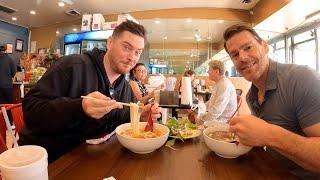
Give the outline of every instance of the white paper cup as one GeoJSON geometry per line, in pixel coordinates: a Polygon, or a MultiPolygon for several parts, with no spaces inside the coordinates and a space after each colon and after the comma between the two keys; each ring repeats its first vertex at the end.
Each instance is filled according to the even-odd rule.
{"type": "Polygon", "coordinates": [[[160,90],[155,90],[154,93],[155,103],[158,103],[159,105],[160,101],[160,90]]]}
{"type": "Polygon", "coordinates": [[[0,156],[0,167],[1,175],[4,180],[24,180],[28,179],[37,180],[48,180],[48,169],[47,171],[48,163],[48,156],[47,152],[43,147],[32,145],[28,145],[24,146],[18,146],[20,147],[10,149],[4,152],[0,156]]]}

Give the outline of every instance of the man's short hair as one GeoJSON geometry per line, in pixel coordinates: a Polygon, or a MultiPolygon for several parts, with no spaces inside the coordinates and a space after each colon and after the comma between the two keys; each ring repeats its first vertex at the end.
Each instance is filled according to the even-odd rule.
{"type": "Polygon", "coordinates": [[[213,69],[217,69],[219,70],[219,74],[222,75],[224,75],[226,70],[225,69],[225,63],[221,61],[217,60],[213,60],[208,63],[209,67],[211,67],[213,69]]]}
{"type": "Polygon", "coordinates": [[[7,48],[5,47],[7,46],[2,46],[4,45],[0,46],[0,52],[5,52],[7,48]]]}
{"type": "Polygon", "coordinates": [[[253,28],[245,25],[236,24],[236,25],[231,26],[226,29],[223,34],[224,40],[224,47],[227,53],[228,51],[228,50],[226,46],[226,42],[235,35],[241,32],[246,31],[250,32],[260,44],[263,40],[257,33],[253,28]]]}
{"type": "Polygon", "coordinates": [[[127,31],[131,33],[144,38],[146,42],[146,32],[145,28],[141,25],[134,22],[130,20],[128,20],[123,22],[115,28],[113,32],[112,37],[120,37],[121,34],[125,31],[127,31]]]}
{"type": "Polygon", "coordinates": [[[192,70],[188,70],[184,72],[184,77],[190,77],[196,73],[192,70]]]}

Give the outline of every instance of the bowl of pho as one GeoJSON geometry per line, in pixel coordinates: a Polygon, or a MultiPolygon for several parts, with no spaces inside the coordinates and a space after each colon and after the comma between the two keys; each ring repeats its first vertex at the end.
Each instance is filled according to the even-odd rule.
{"type": "Polygon", "coordinates": [[[206,128],[203,132],[203,135],[206,145],[219,156],[221,157],[228,158],[236,158],[241,155],[245,154],[250,151],[253,148],[242,144],[237,142],[237,138],[234,134],[229,132],[229,126],[212,126],[214,127],[210,127],[206,128]]]}
{"type": "Polygon", "coordinates": [[[147,122],[139,122],[139,132],[134,134],[134,130],[132,128],[131,123],[122,124],[116,128],[116,135],[121,145],[125,147],[135,153],[143,154],[150,153],[164,145],[168,138],[169,132],[169,128],[166,126],[161,124],[155,123],[154,122],[153,130],[152,132],[148,131],[149,132],[145,132],[145,127],[147,124],[147,122]]]}

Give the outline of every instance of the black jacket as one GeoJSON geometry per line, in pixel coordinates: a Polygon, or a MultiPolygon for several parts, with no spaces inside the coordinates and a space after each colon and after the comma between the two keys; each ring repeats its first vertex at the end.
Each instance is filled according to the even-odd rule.
{"type": "Polygon", "coordinates": [[[0,53],[0,88],[12,88],[12,79],[14,76],[16,72],[16,66],[14,62],[8,55],[9,54],[4,53],[0,53]]]}
{"type": "MultiPolygon", "coordinates": [[[[110,84],[104,68],[103,61],[104,53],[94,49],[91,53],[80,55],[72,55],[63,57],[50,69],[43,76],[36,85],[26,96],[23,101],[23,109],[25,126],[20,133],[20,137],[19,141],[21,145],[26,144],[34,144],[42,146],[47,149],[49,156],[49,162],[51,162],[80,144],[85,142],[86,139],[95,137],[104,133],[113,131],[119,125],[130,121],[130,113],[129,108],[117,109],[111,111],[99,120],[94,119],[89,117],[83,112],[81,95],[86,95],[94,91],[98,91],[110,97],[109,90],[110,84]]],[[[134,102],[135,99],[131,89],[122,74],[113,84],[114,92],[113,96],[117,101],[126,102],[134,102]]]]}

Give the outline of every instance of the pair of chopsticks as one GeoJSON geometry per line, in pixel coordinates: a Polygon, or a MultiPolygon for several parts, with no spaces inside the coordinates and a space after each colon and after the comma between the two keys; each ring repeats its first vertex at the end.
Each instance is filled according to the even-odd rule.
{"type": "MultiPolygon", "coordinates": [[[[81,96],[81,98],[87,99],[100,100],[104,101],[105,100],[95,98],[93,97],[85,96],[81,96]]],[[[132,106],[128,103],[120,102],[116,102],[124,106],[130,106],[128,107],[132,106]]]]}

